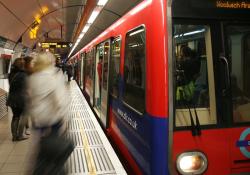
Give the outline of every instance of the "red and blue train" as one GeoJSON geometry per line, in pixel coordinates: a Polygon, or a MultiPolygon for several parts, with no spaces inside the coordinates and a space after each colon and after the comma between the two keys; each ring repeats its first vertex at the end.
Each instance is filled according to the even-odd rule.
{"type": "Polygon", "coordinates": [[[249,69],[250,63],[250,2],[241,0],[230,1],[220,0],[144,0],[108,28],[71,58],[69,62],[78,62],[78,82],[86,97],[96,113],[100,122],[126,162],[130,174],[150,174],[155,175],[178,174],[196,174],[221,175],[250,173],[250,73],[249,69]]]}

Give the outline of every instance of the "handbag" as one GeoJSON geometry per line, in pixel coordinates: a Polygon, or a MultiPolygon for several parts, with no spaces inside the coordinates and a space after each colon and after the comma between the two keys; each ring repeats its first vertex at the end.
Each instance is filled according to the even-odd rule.
{"type": "Polygon", "coordinates": [[[62,136],[58,136],[57,134],[51,134],[50,136],[44,137],[40,140],[40,147],[37,159],[35,168],[33,172],[33,175],[65,175],[67,174],[64,168],[65,168],[64,165],[70,155],[73,151],[75,147],[73,142],[70,140],[62,136]]]}
{"type": "Polygon", "coordinates": [[[40,153],[41,151],[43,155],[46,156],[46,159],[56,160],[60,161],[64,160],[66,161],[67,159],[73,151],[75,147],[73,142],[69,139],[63,136],[59,136],[56,134],[52,134],[48,136],[41,138],[40,145],[40,153]]]}
{"type": "MultiPolygon", "coordinates": [[[[49,135],[45,137],[42,137],[40,141],[40,148],[39,150],[35,168],[33,174],[34,175],[62,175],[66,174],[64,169],[64,165],[70,155],[73,151],[75,147],[73,141],[59,134],[58,132],[62,124],[62,122],[58,122],[58,123],[54,125],[51,127],[51,131],[49,135]]],[[[45,130],[49,128],[47,127],[46,127],[40,130],[45,130]]]]}

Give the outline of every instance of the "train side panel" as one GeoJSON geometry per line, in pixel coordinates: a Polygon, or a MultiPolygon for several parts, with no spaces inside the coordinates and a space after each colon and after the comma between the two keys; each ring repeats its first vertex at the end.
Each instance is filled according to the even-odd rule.
{"type": "Polygon", "coordinates": [[[111,107],[110,115],[111,119],[109,133],[120,149],[124,151],[124,155],[129,161],[132,157],[134,164],[132,166],[136,174],[168,174],[167,159],[168,130],[167,109],[167,80],[166,39],[165,9],[164,11],[165,1],[147,1],[131,11],[128,15],[124,17],[124,21],[122,25],[115,30],[122,30],[121,76],[120,85],[120,89],[121,95],[124,91],[124,68],[125,46],[125,42],[126,32],[140,25],[145,25],[146,35],[146,112],[140,115],[129,108],[122,102],[122,99],[115,99],[111,97],[110,101],[111,107]],[[149,20],[153,14],[157,20],[149,20]],[[144,7],[147,7],[140,11],[136,10],[138,9],[144,7]]]}

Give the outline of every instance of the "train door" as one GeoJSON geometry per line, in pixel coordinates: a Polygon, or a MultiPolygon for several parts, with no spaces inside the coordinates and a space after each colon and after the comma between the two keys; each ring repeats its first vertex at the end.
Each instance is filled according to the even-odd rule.
{"type": "Polygon", "coordinates": [[[84,80],[85,78],[85,89],[87,101],[92,105],[90,106],[94,105],[94,67],[95,63],[94,56],[94,48],[93,48],[88,52],[86,53],[85,66],[85,75],[84,80]]]}
{"type": "Polygon", "coordinates": [[[101,44],[97,46],[95,60],[96,64],[95,65],[95,92],[94,96],[95,100],[94,101],[94,107],[95,111],[100,119],[101,115],[101,93],[102,87],[101,89],[102,81],[102,74],[103,56],[103,44],[101,44]]]}
{"type": "Polygon", "coordinates": [[[228,115],[232,118],[230,125],[232,128],[230,132],[230,142],[231,164],[232,170],[234,173],[238,173],[245,169],[250,173],[250,152],[249,150],[250,142],[249,143],[250,138],[250,85],[249,81],[250,73],[249,69],[250,65],[249,57],[250,43],[250,24],[241,23],[223,22],[223,28],[225,40],[224,41],[224,54],[221,58],[224,63],[225,70],[226,70],[225,78],[229,79],[225,82],[224,93],[225,91],[224,97],[228,102],[228,108],[225,110],[230,111],[228,115]]]}
{"type": "Polygon", "coordinates": [[[103,57],[102,72],[102,76],[101,93],[101,120],[105,128],[106,126],[107,128],[108,121],[108,117],[107,119],[108,113],[108,97],[109,81],[108,76],[109,78],[109,68],[110,50],[110,41],[105,41],[103,44],[103,57]]]}
{"type": "Polygon", "coordinates": [[[108,84],[109,68],[110,46],[110,41],[106,41],[97,46],[97,49],[95,61],[96,61],[95,72],[96,77],[95,80],[95,110],[102,123],[104,127],[107,127],[107,123],[108,101],[108,88],[109,82],[108,84]]]}
{"type": "Polygon", "coordinates": [[[80,85],[82,91],[84,88],[84,53],[81,53],[81,57],[80,55],[81,59],[80,64],[80,85]]]}

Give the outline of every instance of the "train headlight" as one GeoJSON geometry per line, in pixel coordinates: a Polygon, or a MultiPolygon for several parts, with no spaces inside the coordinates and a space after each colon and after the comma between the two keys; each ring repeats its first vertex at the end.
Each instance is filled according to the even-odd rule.
{"type": "Polygon", "coordinates": [[[177,159],[177,168],[180,173],[184,175],[195,175],[202,174],[207,168],[207,159],[205,155],[203,153],[199,152],[186,152],[181,154],[180,154],[177,159]]]}

